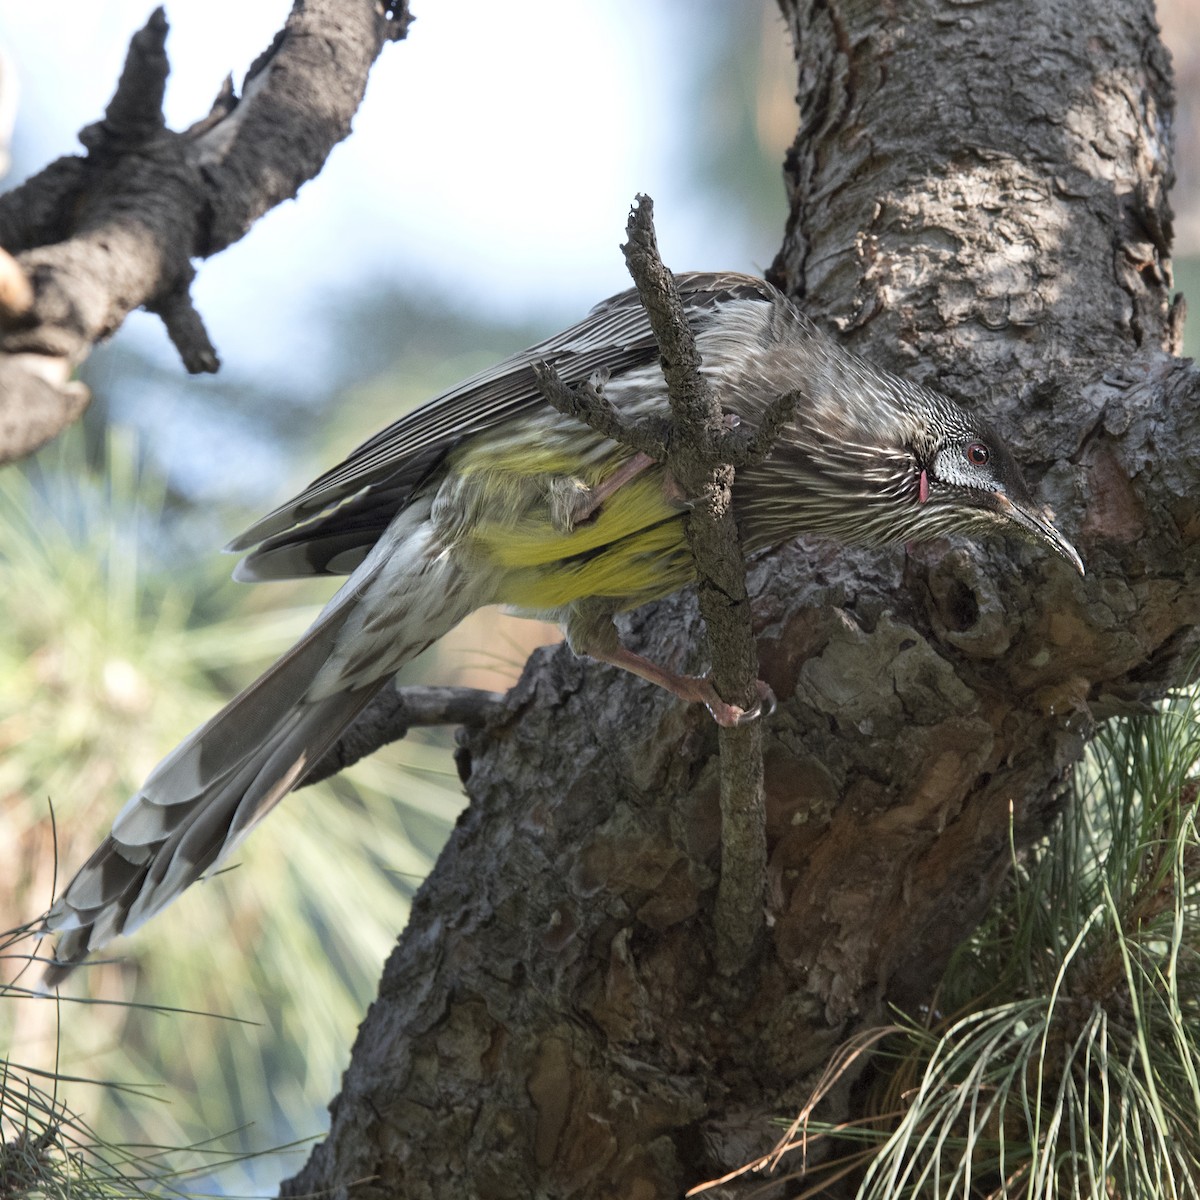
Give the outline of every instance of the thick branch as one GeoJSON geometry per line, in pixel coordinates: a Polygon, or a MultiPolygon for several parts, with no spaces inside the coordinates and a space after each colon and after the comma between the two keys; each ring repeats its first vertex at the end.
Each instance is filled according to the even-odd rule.
{"type": "Polygon", "coordinates": [[[0,200],[0,243],[15,257],[33,290],[33,303],[22,313],[0,315],[0,366],[6,386],[0,397],[0,462],[22,457],[49,439],[81,412],[79,387],[65,382],[97,342],[111,335],[133,309],[144,306],[160,314],[189,371],[214,371],[219,361],[189,296],[193,260],[214,254],[242,236],[259,216],[292,195],[321,169],[330,151],[347,133],[364,91],[368,71],[386,41],[404,36],[409,18],[403,4],[383,10],[372,0],[307,0],[297,4],[273,45],[254,65],[239,103],[223,92],[209,117],[181,135],[164,129],[161,104],[167,73],[165,16],[158,9],[133,39],[122,76],[104,119],[81,133],[87,157],[61,159],[0,200]]]}

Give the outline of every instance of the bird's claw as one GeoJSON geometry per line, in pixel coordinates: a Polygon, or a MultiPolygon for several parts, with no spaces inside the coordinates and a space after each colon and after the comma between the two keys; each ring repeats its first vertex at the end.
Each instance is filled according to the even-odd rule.
{"type": "Polygon", "coordinates": [[[744,709],[721,700],[713,688],[711,697],[705,699],[705,704],[716,723],[723,728],[732,728],[747,724],[764,716],[771,716],[778,705],[772,689],[763,680],[756,680],[758,699],[750,708],[744,709]]]}

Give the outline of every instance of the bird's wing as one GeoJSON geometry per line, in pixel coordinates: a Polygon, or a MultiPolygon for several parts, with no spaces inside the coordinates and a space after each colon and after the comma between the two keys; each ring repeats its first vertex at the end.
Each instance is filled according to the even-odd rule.
{"type": "MultiPolygon", "coordinates": [[[[578,324],[472,377],[406,415],[358,446],[347,458],[312,482],[304,491],[251,526],[226,548],[241,552],[259,546],[237,569],[239,579],[270,579],[352,571],[408,499],[455,445],[543,402],[530,366],[541,359],[552,364],[567,383],[579,383],[601,368],[615,375],[652,362],[659,352],[646,313],[633,289],[602,302],[578,324]]],[[[689,311],[698,314],[735,298],[769,300],[777,293],[762,280],[734,273],[697,273],[678,276],[676,281],[689,311]]]]}
{"type": "Polygon", "coordinates": [[[129,933],[222,861],[249,830],[303,777],[389,677],[367,681],[363,686],[315,697],[306,694],[328,660],[354,604],[331,604],[305,636],[265,673],[163,760],[118,815],[111,833],[84,864],[44,918],[43,930],[62,934],[43,983],[54,987],[87,955],[121,933],[129,933]]]}

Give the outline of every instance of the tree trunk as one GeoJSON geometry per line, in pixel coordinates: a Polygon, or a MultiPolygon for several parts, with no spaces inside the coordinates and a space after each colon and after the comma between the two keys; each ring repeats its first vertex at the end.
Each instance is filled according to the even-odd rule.
{"type": "MultiPolygon", "coordinates": [[[[986,409],[1088,563],[1086,580],[1039,549],[957,540],[908,551],[854,552],[814,540],[790,545],[754,564],[750,577],[764,674],[782,703],[767,728],[770,937],[743,977],[725,980],[714,970],[711,916],[720,858],[714,728],[706,713],[561,649],[535,654],[501,721],[464,739],[459,761],[472,801],[418,900],[357,1041],[328,1137],[283,1194],[427,1197],[674,1197],[775,1144],[772,1118],[796,1113],[833,1048],[849,1034],[929,997],[950,951],[978,919],[1007,863],[1010,813],[1021,841],[1044,833],[1063,793],[1065,775],[1099,718],[1163,692],[1196,642],[1200,439],[1192,364],[1173,358],[1179,315],[1168,308],[1171,74],[1149,4],[1130,0],[1022,0],[987,6],[919,0],[900,6],[781,0],[798,49],[801,126],[786,168],[794,209],[773,275],[863,355],[986,409]]],[[[666,662],[699,667],[693,598],[684,595],[631,618],[630,639],[666,662]]],[[[852,1116],[853,1093],[842,1088],[821,1115],[852,1116]]]]}

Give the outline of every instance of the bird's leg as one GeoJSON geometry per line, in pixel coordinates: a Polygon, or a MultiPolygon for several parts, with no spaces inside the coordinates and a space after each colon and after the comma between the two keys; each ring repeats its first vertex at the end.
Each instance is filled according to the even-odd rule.
{"type": "Polygon", "coordinates": [[[552,526],[559,532],[568,533],[594,515],[608,497],[648,468],[655,465],[655,460],[641,452],[637,452],[610,475],[596,485],[589,487],[576,478],[556,478],[550,486],[550,513],[552,526]]]}
{"type": "Polygon", "coordinates": [[[624,669],[664,689],[687,702],[705,704],[716,722],[723,727],[733,727],[755,719],[765,711],[769,714],[775,707],[774,695],[765,681],[756,681],[760,699],[749,710],[730,704],[720,698],[710,678],[676,673],[629,649],[622,644],[610,613],[581,612],[576,608],[566,621],[567,641],[575,652],[624,669]]]}

